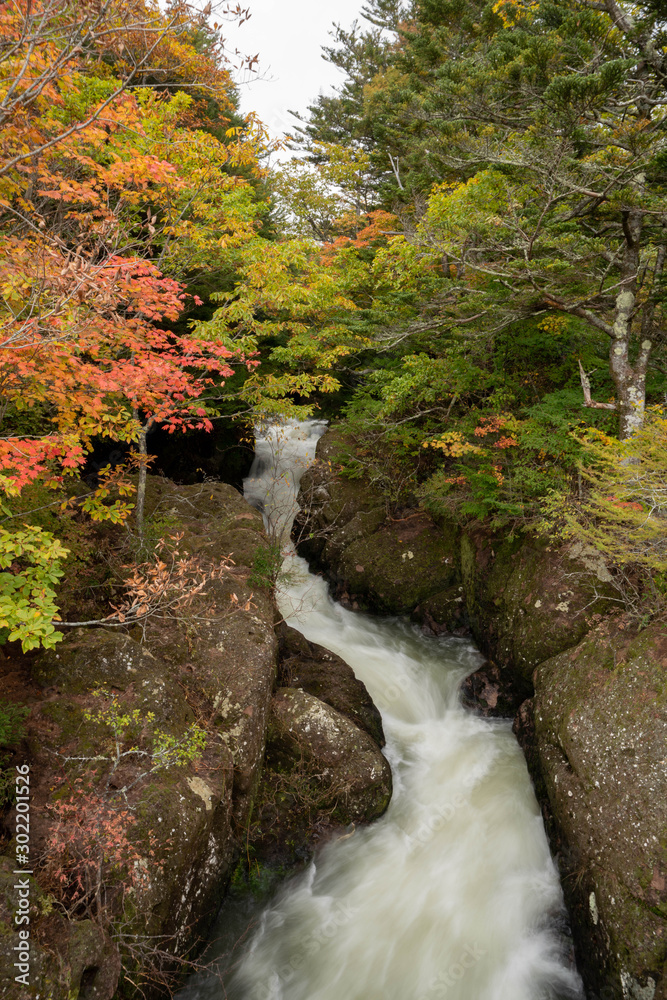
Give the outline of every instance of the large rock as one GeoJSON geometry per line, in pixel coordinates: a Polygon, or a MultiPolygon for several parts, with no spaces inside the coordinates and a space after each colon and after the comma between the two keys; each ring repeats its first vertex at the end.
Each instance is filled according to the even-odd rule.
{"type": "Polygon", "coordinates": [[[298,631],[282,622],[276,629],[279,642],[278,665],[278,678],[281,686],[299,688],[329,705],[348,718],[372,737],[379,747],[384,747],[385,741],[381,716],[364,685],[355,675],[351,667],[340,657],[315,643],[310,642],[298,631]]]}
{"type": "Polygon", "coordinates": [[[118,951],[110,937],[98,924],[88,920],[70,921],[53,910],[52,902],[34,877],[16,876],[11,858],[5,856],[0,858],[0,1000],[24,1000],[29,996],[50,1000],[73,996],[98,1000],[109,1000],[115,994],[120,972],[120,960],[118,951]],[[6,932],[6,928],[12,927],[17,904],[17,879],[29,882],[30,952],[29,991],[14,979],[19,972],[13,965],[20,959],[14,949],[18,940],[17,934],[6,932]]]}
{"type": "Polygon", "coordinates": [[[299,689],[279,688],[272,699],[267,754],[275,766],[278,761],[286,761],[289,768],[302,767],[304,776],[316,790],[323,810],[328,811],[340,823],[370,821],[380,816],[387,808],[391,795],[391,770],[373,738],[359,728],[349,719],[325,703],[299,689]]]}
{"type": "Polygon", "coordinates": [[[335,472],[337,460],[347,446],[345,439],[335,430],[324,435],[317,444],[318,462],[302,477],[299,501],[302,512],[297,516],[293,534],[299,554],[307,558],[314,569],[323,571],[333,585],[336,596],[349,606],[391,614],[410,614],[429,624],[456,629],[464,624],[462,588],[458,565],[458,534],[454,526],[445,523],[437,524],[425,511],[417,510],[391,515],[371,483],[361,479],[349,479],[335,472]]]}
{"type": "Polygon", "coordinates": [[[575,648],[545,662],[537,669],[534,716],[541,767],[553,814],[564,843],[562,856],[563,882],[579,945],[579,959],[587,982],[610,998],[629,1000],[664,1000],[667,996],[667,638],[663,626],[653,626],[634,636],[612,621],[601,624],[575,648]]]}
{"type": "Polygon", "coordinates": [[[364,684],[356,678],[350,666],[337,655],[313,642],[283,622],[276,629],[279,643],[277,685],[269,719],[265,763],[254,800],[252,818],[247,830],[246,858],[240,863],[235,882],[256,893],[261,887],[274,885],[276,876],[308,863],[317,849],[351,823],[368,822],[383,813],[391,794],[391,772],[380,750],[385,743],[381,717],[364,684]]]}
{"type": "Polygon", "coordinates": [[[577,644],[598,620],[615,606],[612,599],[618,596],[611,587],[611,575],[598,555],[585,553],[580,546],[563,547],[552,544],[547,539],[526,535],[500,537],[481,527],[461,534],[461,567],[467,613],[476,642],[500,667],[507,667],[524,682],[526,694],[529,693],[534,668],[541,662],[577,644]]]}
{"type": "MultiPolygon", "coordinates": [[[[28,724],[27,757],[31,765],[32,797],[31,852],[37,859],[53,832],[52,806],[68,787],[81,797],[81,815],[104,837],[105,802],[121,803],[117,789],[127,788],[127,806],[136,821],[126,828],[139,866],[148,876],[123,894],[113,874],[101,922],[115,925],[114,945],[107,936],[92,940],[89,922],[59,916],[49,895],[53,884],[35,888],[47,901],[40,909],[39,940],[48,944],[39,962],[50,985],[49,1000],[64,1000],[81,995],[107,1000],[117,991],[121,957],[127,971],[135,967],[132,934],[139,935],[135,956],[144,949],[148,974],[151,964],[164,964],[156,951],[151,958],[150,940],[160,941],[160,950],[183,956],[202,939],[216,913],[239,852],[241,832],[248,821],[264,757],[267,721],[276,668],[275,608],[271,591],[252,580],[258,552],[269,551],[260,517],[231,486],[212,484],[182,488],[150,478],[146,508],[171,535],[180,535],[180,556],[197,555],[203,567],[215,568],[224,555],[234,559],[227,572],[215,574],[184,611],[155,617],[131,634],[109,629],[77,630],[33,665],[33,679],[42,685],[28,724]],[[156,770],[137,755],[124,757],[105,791],[110,765],[102,759],[114,751],[108,729],[93,718],[108,702],[99,689],[115,694],[123,714],[137,713],[138,725],[121,741],[123,751],[134,745],[150,747],[151,733],[156,731],[180,745],[195,719],[206,732],[206,746],[200,760],[184,760],[156,770]],[[81,959],[81,942],[90,938],[87,958],[81,959]]],[[[0,916],[0,981],[12,981],[6,962],[16,941],[15,929],[0,916]]]]}

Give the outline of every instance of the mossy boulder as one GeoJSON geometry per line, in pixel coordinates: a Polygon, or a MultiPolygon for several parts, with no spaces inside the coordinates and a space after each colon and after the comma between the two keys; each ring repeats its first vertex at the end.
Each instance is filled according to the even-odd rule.
{"type": "Polygon", "coordinates": [[[583,562],[581,549],[553,545],[546,539],[520,533],[511,538],[500,537],[481,527],[463,533],[461,540],[461,569],[467,613],[475,639],[482,650],[502,668],[508,668],[524,682],[526,694],[530,692],[533,670],[537,665],[564,650],[577,645],[597,620],[614,608],[610,577],[603,563],[583,562]]]}
{"type": "MultiPolygon", "coordinates": [[[[98,815],[89,803],[114,801],[132,813],[127,836],[147,877],[122,889],[115,873],[107,893],[102,923],[115,924],[114,942],[106,951],[91,944],[88,964],[75,961],[73,948],[87,939],[89,920],[65,920],[53,910],[43,918],[40,931],[63,975],[48,972],[52,1000],[71,1000],[83,982],[88,991],[96,975],[110,998],[117,988],[120,965],[142,979],[124,935],[138,934],[147,959],[142,973],[151,976],[150,940],[161,941],[160,948],[177,956],[187,954],[202,940],[216,913],[235,864],[263,763],[268,715],[276,668],[275,607],[271,590],[252,582],[257,553],[269,550],[260,517],[233,488],[220,483],[183,487],[149,476],[147,495],[147,544],[156,531],[176,536],[179,558],[196,557],[207,580],[184,609],[150,618],[142,628],[75,630],[53,651],[44,654],[33,663],[32,679],[42,686],[29,718],[26,745],[32,778],[31,848],[36,858],[44,850],[54,825],[50,805],[65,794],[81,795],[82,815],[98,815]],[[141,754],[128,754],[111,774],[113,744],[108,727],[93,718],[110,703],[98,690],[112,693],[123,714],[137,713],[138,721],[122,746],[123,752],[138,744],[141,754]],[[184,745],[194,722],[206,732],[206,745],[199,759],[184,759],[156,768],[148,757],[156,733],[184,745]]],[[[0,981],[9,978],[4,957],[0,956],[0,981]]]]}
{"type": "Polygon", "coordinates": [[[611,997],[662,1000],[667,996],[667,639],[663,626],[652,626],[636,636],[613,619],[598,626],[575,648],[543,663],[537,670],[534,716],[541,766],[554,818],[566,845],[563,855],[563,882],[579,945],[579,958],[587,982],[611,997]]]}
{"type": "Polygon", "coordinates": [[[55,910],[53,899],[42,890],[34,877],[15,874],[13,860],[8,856],[0,857],[0,1000],[23,1000],[30,995],[45,1000],[58,1000],[62,997],[84,997],[90,1000],[111,1000],[115,993],[120,969],[119,955],[112,941],[100,926],[89,920],[71,922],[55,910]],[[29,988],[15,980],[24,971],[14,966],[20,959],[17,950],[20,944],[19,929],[30,931],[29,988]],[[14,919],[18,904],[17,886],[24,886],[29,882],[29,924],[16,925],[14,919]]]}
{"type": "Polygon", "coordinates": [[[281,763],[292,770],[298,768],[324,812],[329,811],[338,823],[368,822],[381,816],[388,806],[391,796],[391,770],[374,739],[335,709],[300,689],[279,688],[272,699],[267,751],[275,766],[281,763]]]}
{"type": "Polygon", "coordinates": [[[453,629],[461,628],[465,621],[458,558],[458,532],[455,526],[445,522],[437,524],[423,509],[390,513],[384,500],[369,481],[361,478],[351,479],[340,473],[339,459],[349,446],[343,434],[335,430],[326,433],[317,444],[318,462],[303,476],[299,498],[301,514],[297,516],[293,535],[299,554],[306,558],[314,569],[322,571],[331,582],[337,597],[348,606],[389,614],[412,615],[419,620],[453,629]]]}
{"type": "Polygon", "coordinates": [[[326,703],[348,718],[361,729],[370,735],[379,747],[384,747],[385,741],[381,716],[363,683],[357,679],[352,669],[343,659],[323,647],[309,641],[299,632],[282,622],[276,629],[279,642],[278,673],[280,686],[298,688],[326,703]]]}
{"type": "Polygon", "coordinates": [[[68,635],[67,640],[41,656],[34,666],[32,672],[33,679],[52,696],[58,693],[74,696],[85,696],[95,689],[131,693],[133,707],[139,708],[144,714],[150,711],[156,715],[156,723],[180,729],[186,727],[194,721],[194,713],[185,700],[175,678],[170,675],[164,661],[153,654],[147,646],[116,630],[100,628],[88,629],[78,628],[68,635]]]}
{"type": "Polygon", "coordinates": [[[434,610],[434,595],[449,594],[438,613],[441,618],[458,620],[463,598],[458,586],[457,545],[456,534],[436,525],[425,512],[414,512],[403,518],[384,521],[378,529],[370,535],[359,538],[344,548],[336,571],[351,599],[363,607],[394,614],[416,614],[425,605],[434,610]]]}

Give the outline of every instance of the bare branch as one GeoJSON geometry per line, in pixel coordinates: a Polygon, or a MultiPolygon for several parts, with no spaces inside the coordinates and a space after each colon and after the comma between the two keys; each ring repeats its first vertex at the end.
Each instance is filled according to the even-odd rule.
{"type": "Polygon", "coordinates": [[[590,408],[610,410],[618,410],[617,403],[604,403],[593,401],[591,395],[591,389],[590,380],[583,367],[581,360],[579,360],[579,366],[581,383],[584,397],[584,406],[590,408]]]}

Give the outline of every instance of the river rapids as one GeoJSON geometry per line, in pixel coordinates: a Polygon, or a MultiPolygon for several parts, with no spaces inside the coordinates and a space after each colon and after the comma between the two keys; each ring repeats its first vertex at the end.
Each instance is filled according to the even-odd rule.
{"type": "MultiPolygon", "coordinates": [[[[259,915],[227,972],[195,975],[179,996],[182,1000],[452,1000],[572,1000],[583,997],[581,982],[572,965],[560,885],[524,759],[508,722],[478,718],[460,707],[459,683],[483,661],[468,639],[426,637],[411,623],[352,612],[331,600],[326,585],[295,552],[289,538],[300,477],[314,458],[316,444],[326,425],[313,421],[269,426],[257,431],[256,459],[244,489],[247,499],[262,509],[268,529],[282,539],[285,561],[277,598],[281,612],[296,630],[345,659],[368,689],[382,715],[394,785],[392,804],[382,819],[324,847],[306,871],[286,882],[259,915]]],[[[224,940],[225,907],[217,930],[224,940]]]]}

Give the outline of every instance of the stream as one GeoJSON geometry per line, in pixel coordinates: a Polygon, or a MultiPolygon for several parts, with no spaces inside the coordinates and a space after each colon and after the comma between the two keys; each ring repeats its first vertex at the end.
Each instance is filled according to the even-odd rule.
{"type": "Polygon", "coordinates": [[[289,537],[300,476],[312,460],[325,424],[313,421],[270,426],[258,433],[255,463],[246,484],[246,498],[263,509],[268,528],[281,536],[286,554],[278,597],[281,612],[295,629],[344,658],[369,690],[382,715],[394,785],[392,804],[382,819],[323,847],[307,870],[285,882],[270,902],[255,913],[249,903],[226,903],[214,936],[220,959],[221,978],[199,973],[179,995],[179,1000],[436,1000],[565,1000],[584,997],[580,980],[572,964],[561,890],[527,768],[509,722],[479,718],[460,707],[459,683],[484,660],[468,639],[426,637],[412,623],[351,612],[331,600],[324,580],[311,574],[305,561],[296,556],[289,537]],[[229,960],[233,939],[249,923],[252,927],[229,960]]]}

